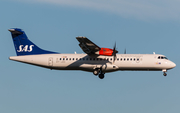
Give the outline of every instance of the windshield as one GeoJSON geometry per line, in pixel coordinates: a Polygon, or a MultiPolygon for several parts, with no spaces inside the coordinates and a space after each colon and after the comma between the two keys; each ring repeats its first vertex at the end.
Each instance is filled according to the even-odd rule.
{"type": "Polygon", "coordinates": [[[169,59],[167,57],[163,56],[158,56],[158,59],[169,59]]]}

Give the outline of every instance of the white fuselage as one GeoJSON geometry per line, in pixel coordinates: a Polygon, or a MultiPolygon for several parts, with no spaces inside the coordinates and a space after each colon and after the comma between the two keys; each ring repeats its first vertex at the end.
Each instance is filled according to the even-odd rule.
{"type": "Polygon", "coordinates": [[[159,56],[163,56],[164,55],[154,54],[117,54],[116,61],[112,61],[114,60],[113,56],[90,56],[86,54],[42,54],[40,55],[33,55],[17,56],[9,57],[10,60],[12,60],[30,64],[47,68],[51,69],[62,70],[80,70],[92,72],[97,68],[101,68],[103,72],[108,73],[106,72],[111,72],[121,70],[138,70],[157,71],[166,70],[174,68],[177,65],[171,61],[167,59],[158,59],[159,56]]]}

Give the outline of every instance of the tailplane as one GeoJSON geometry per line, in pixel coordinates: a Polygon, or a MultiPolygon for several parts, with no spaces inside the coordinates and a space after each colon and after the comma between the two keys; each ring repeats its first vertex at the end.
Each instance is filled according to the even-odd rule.
{"type": "Polygon", "coordinates": [[[11,33],[15,48],[17,55],[18,56],[26,55],[30,55],[45,54],[56,54],[56,52],[47,51],[42,49],[37,46],[32,42],[30,41],[23,30],[16,28],[12,28],[14,29],[9,29],[9,30],[11,33]]]}

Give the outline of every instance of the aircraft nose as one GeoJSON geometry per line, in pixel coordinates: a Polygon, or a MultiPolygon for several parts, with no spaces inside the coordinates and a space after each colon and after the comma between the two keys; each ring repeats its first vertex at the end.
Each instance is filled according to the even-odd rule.
{"type": "Polygon", "coordinates": [[[177,66],[176,65],[174,62],[170,62],[170,67],[171,69],[177,66]]]}
{"type": "Polygon", "coordinates": [[[176,64],[172,62],[172,66],[173,68],[176,67],[176,64]]]}

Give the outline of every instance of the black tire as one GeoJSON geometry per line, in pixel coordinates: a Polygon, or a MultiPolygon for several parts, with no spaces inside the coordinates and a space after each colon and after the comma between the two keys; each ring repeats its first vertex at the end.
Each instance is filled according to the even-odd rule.
{"type": "Polygon", "coordinates": [[[99,78],[102,79],[104,78],[104,74],[99,74],[99,78]]]}
{"type": "Polygon", "coordinates": [[[165,76],[167,76],[167,74],[165,73],[162,74],[165,76]]]}

